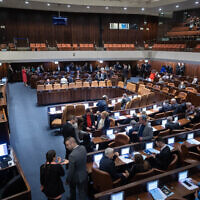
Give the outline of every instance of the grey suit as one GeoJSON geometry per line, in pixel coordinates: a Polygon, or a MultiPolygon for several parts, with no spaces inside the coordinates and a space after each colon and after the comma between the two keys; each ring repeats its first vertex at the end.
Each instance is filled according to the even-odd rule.
{"type": "Polygon", "coordinates": [[[150,124],[147,123],[143,131],[142,136],[142,141],[144,141],[149,140],[153,138],[153,130],[150,124]]]}
{"type": "Polygon", "coordinates": [[[66,182],[69,183],[70,189],[70,200],[76,200],[76,187],[78,188],[79,198],[79,199],[84,200],[88,199],[87,198],[87,176],[86,165],[87,157],[86,153],[87,154],[86,150],[84,146],[78,146],[74,149],[73,149],[69,156],[69,166],[68,173],[67,177],[66,182]]]}

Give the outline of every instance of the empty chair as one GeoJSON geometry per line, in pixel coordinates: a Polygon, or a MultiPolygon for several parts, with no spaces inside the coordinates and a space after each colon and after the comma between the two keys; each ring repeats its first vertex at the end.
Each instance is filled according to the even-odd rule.
{"type": "Polygon", "coordinates": [[[68,84],[62,84],[61,88],[62,86],[62,89],[67,89],[68,88],[68,84]]]}
{"type": "Polygon", "coordinates": [[[151,177],[155,175],[155,173],[154,169],[151,169],[145,172],[136,173],[135,175],[131,180],[131,182],[138,181],[146,178],[151,177]]]}
{"type": "Polygon", "coordinates": [[[121,110],[121,102],[117,102],[114,107],[113,111],[120,110],[121,110]]]}
{"type": "Polygon", "coordinates": [[[124,83],[121,81],[118,82],[118,87],[123,88],[124,88],[124,83]]]}
{"type": "Polygon", "coordinates": [[[99,85],[98,86],[98,81],[92,81],[91,86],[92,87],[98,87],[99,85]]]}
{"type": "Polygon", "coordinates": [[[112,87],[112,83],[111,80],[108,80],[107,83],[107,87],[112,87]]]}
{"type": "Polygon", "coordinates": [[[83,104],[77,104],[75,107],[75,115],[77,116],[81,116],[85,114],[85,105],[83,104]]]}
{"type": "Polygon", "coordinates": [[[172,160],[167,169],[167,171],[169,171],[175,169],[176,169],[177,164],[178,162],[178,158],[177,154],[173,154],[172,156],[172,160]]]}
{"type": "Polygon", "coordinates": [[[75,88],[76,86],[74,82],[73,83],[69,83],[69,88],[75,88]]]}
{"type": "Polygon", "coordinates": [[[40,91],[45,90],[45,89],[44,85],[37,85],[37,91],[40,91]]]}
{"type": "Polygon", "coordinates": [[[99,87],[106,87],[106,82],[104,81],[99,81],[99,87]]]}
{"type": "Polygon", "coordinates": [[[95,190],[95,191],[100,192],[102,192],[113,188],[114,187],[119,185],[120,181],[120,179],[115,180],[117,181],[112,181],[112,179],[109,173],[106,172],[96,168],[94,168],[93,167],[91,176],[93,181],[93,186],[95,190]]]}
{"type": "Polygon", "coordinates": [[[169,88],[165,87],[163,87],[162,90],[162,92],[167,93],[169,92],[169,88]]]}
{"type": "Polygon", "coordinates": [[[83,82],[83,87],[90,87],[90,83],[88,82],[83,82]]]}
{"type": "Polygon", "coordinates": [[[76,81],[76,86],[75,84],[76,88],[81,88],[82,86],[82,81],[76,81]]]}
{"type": "Polygon", "coordinates": [[[174,87],[175,87],[175,84],[173,83],[168,83],[169,86],[174,87]]]}
{"type": "Polygon", "coordinates": [[[62,88],[61,87],[60,84],[54,84],[53,86],[54,90],[58,90],[62,88]]]}
{"type": "Polygon", "coordinates": [[[114,141],[108,144],[109,147],[115,147],[125,145],[125,144],[129,144],[130,139],[129,136],[128,136],[124,134],[116,134],[115,137],[114,141]]]}
{"type": "Polygon", "coordinates": [[[187,96],[187,93],[183,92],[179,92],[179,94],[175,97],[178,98],[179,98],[183,101],[185,101],[187,96]]]}
{"type": "Polygon", "coordinates": [[[131,107],[131,101],[130,101],[126,103],[125,109],[130,109],[131,107]]]}

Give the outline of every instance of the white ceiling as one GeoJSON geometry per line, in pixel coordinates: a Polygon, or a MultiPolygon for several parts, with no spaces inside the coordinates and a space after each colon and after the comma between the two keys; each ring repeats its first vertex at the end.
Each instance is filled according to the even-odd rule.
{"type": "Polygon", "coordinates": [[[28,1],[27,5],[25,0],[0,0],[0,7],[17,8],[25,9],[42,10],[56,11],[67,12],[76,12],[99,13],[109,13],[132,14],[141,14],[154,15],[158,15],[163,12],[165,16],[170,16],[173,11],[182,10],[191,8],[195,8],[200,6],[200,0],[26,0],[28,1]],[[199,4],[195,4],[196,1],[199,1],[199,4]],[[175,7],[179,4],[179,8],[175,7]],[[144,7],[144,10],[140,9],[144,7]],[[163,10],[159,10],[160,7],[163,10]],[[89,6],[91,8],[86,8],[89,6]]]}

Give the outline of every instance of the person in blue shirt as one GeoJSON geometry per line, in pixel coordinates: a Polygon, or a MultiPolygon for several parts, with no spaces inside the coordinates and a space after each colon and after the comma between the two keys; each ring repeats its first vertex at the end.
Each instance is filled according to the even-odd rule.
{"type": "Polygon", "coordinates": [[[166,71],[166,66],[162,66],[161,71],[160,69],[160,73],[165,73],[166,71]]]}

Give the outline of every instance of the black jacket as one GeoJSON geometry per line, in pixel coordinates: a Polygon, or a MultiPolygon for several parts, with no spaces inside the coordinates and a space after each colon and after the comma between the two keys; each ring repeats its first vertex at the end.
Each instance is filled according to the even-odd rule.
{"type": "Polygon", "coordinates": [[[178,123],[176,122],[168,122],[165,124],[165,128],[172,130],[176,129],[180,129],[180,127],[178,123]]]}
{"type": "Polygon", "coordinates": [[[99,100],[97,104],[98,110],[98,111],[103,112],[104,111],[108,111],[108,107],[106,101],[104,100],[99,100]]]}
{"type": "Polygon", "coordinates": [[[114,161],[116,158],[116,156],[114,156],[114,159],[110,159],[104,155],[101,160],[100,162],[100,166],[99,169],[101,170],[109,173],[112,179],[113,180],[117,180],[115,179],[121,178],[123,177],[122,173],[118,173],[115,165],[114,161]]]}
{"type": "Polygon", "coordinates": [[[172,160],[172,154],[168,146],[164,146],[166,147],[160,151],[160,153],[156,155],[155,162],[156,167],[162,170],[163,170],[167,169],[172,160]]]}
{"type": "Polygon", "coordinates": [[[61,178],[61,176],[64,176],[65,174],[64,170],[62,166],[63,165],[57,164],[47,164],[49,165],[43,164],[40,168],[40,182],[41,184],[44,188],[43,192],[44,192],[47,197],[55,198],[56,197],[60,195],[65,192],[61,178]]]}

